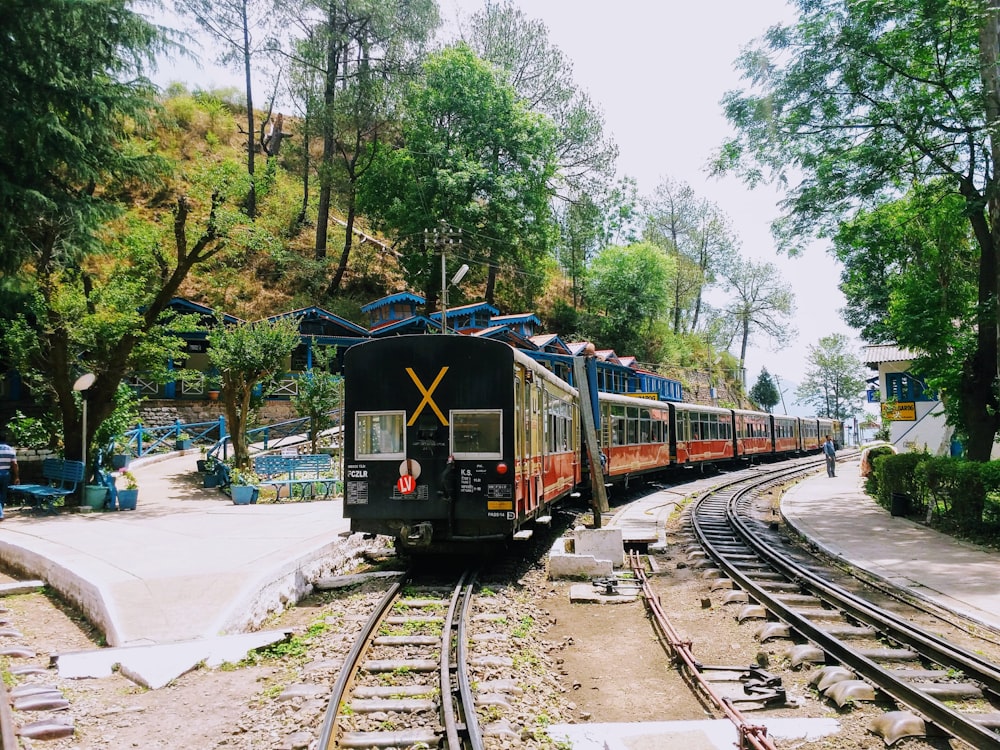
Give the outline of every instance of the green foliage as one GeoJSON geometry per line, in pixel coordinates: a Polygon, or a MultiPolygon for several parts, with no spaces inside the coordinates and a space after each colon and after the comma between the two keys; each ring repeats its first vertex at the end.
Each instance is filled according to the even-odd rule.
{"type": "Polygon", "coordinates": [[[529,299],[539,288],[543,277],[533,272],[555,240],[551,221],[549,180],[555,171],[554,130],[548,119],[527,110],[497,72],[462,44],[428,56],[422,81],[407,92],[401,124],[401,148],[380,150],[358,186],[358,207],[396,237],[403,270],[411,286],[422,290],[428,301],[437,300],[440,250],[425,240],[425,231],[444,223],[450,228],[462,228],[462,250],[474,272],[469,282],[486,280],[488,302],[501,265],[519,268],[520,274],[504,282],[516,284],[529,299]]]}
{"type": "MultiPolygon", "coordinates": [[[[772,180],[791,185],[777,229],[780,245],[793,252],[803,248],[815,234],[833,236],[843,221],[862,220],[845,235],[852,256],[847,281],[869,298],[851,312],[856,322],[866,323],[863,308],[894,309],[889,326],[902,326],[915,338],[926,338],[940,364],[944,349],[951,348],[955,369],[964,368],[961,389],[963,432],[969,436],[968,454],[973,460],[987,461],[1000,421],[995,383],[997,376],[997,239],[1000,225],[993,104],[1000,93],[1000,78],[983,74],[983,60],[997,59],[1000,38],[993,31],[999,10],[992,5],[958,0],[934,3],[911,0],[819,3],[797,0],[798,18],[791,24],[774,26],[739,58],[747,89],[725,95],[724,108],[738,135],[721,146],[716,168],[738,172],[750,183],[772,180]],[[892,207],[905,185],[930,189],[928,202],[892,207]],[[925,208],[932,209],[908,230],[904,224],[925,208]],[[974,299],[967,292],[974,278],[981,284],[974,299]],[[967,223],[967,231],[946,218],[948,214],[967,223]],[[959,280],[970,260],[977,269],[959,280]],[[873,271],[871,285],[864,281],[866,271],[873,271]],[[946,278],[957,280],[955,295],[946,278]],[[971,237],[980,251],[970,253],[971,237]],[[866,217],[862,209],[880,212],[866,217]],[[958,325],[952,314],[961,309],[958,325]]],[[[886,326],[871,326],[881,340],[890,332],[886,326]]]]}
{"type": "Polygon", "coordinates": [[[1000,490],[1000,464],[970,462],[946,457],[929,457],[914,467],[914,483],[921,488],[921,501],[932,506],[936,515],[946,517],[960,526],[973,529],[982,522],[986,491],[985,480],[990,481],[992,491],[1000,490]]]}
{"type": "Polygon", "coordinates": [[[600,302],[600,308],[591,310],[584,323],[593,339],[604,345],[613,345],[616,350],[632,352],[643,361],[649,361],[652,357],[647,336],[656,320],[667,310],[666,283],[674,264],[660,250],[650,243],[638,243],[625,247],[611,246],[602,250],[593,261],[588,276],[588,300],[600,302]]]}
{"type": "Polygon", "coordinates": [[[23,448],[45,448],[52,445],[58,426],[53,420],[26,416],[20,410],[16,410],[6,426],[11,441],[15,446],[23,448]]]}
{"type": "Polygon", "coordinates": [[[113,453],[117,452],[115,448],[115,440],[137,424],[140,420],[139,409],[140,400],[133,389],[123,381],[118,387],[115,394],[113,410],[101,423],[94,435],[94,444],[103,450],[106,466],[110,466],[113,453]]]}
{"type": "Polygon", "coordinates": [[[62,263],[93,243],[93,229],[114,212],[117,188],[134,179],[147,179],[163,165],[147,151],[131,151],[122,147],[129,138],[145,129],[154,103],[154,88],[143,74],[165,43],[161,30],[134,11],[126,0],[46,0],[42,2],[11,0],[4,5],[4,43],[0,48],[0,94],[6,103],[8,147],[0,158],[0,258],[7,269],[15,269],[25,258],[41,249],[54,252],[47,262],[62,263]]]}
{"type": "Polygon", "coordinates": [[[331,413],[342,403],[343,386],[341,377],[333,375],[330,371],[336,364],[336,347],[325,347],[317,346],[314,339],[312,352],[314,359],[313,368],[298,379],[298,390],[291,402],[299,417],[308,417],[310,422],[309,433],[312,453],[316,454],[320,434],[335,425],[338,421],[336,415],[331,413]]]}

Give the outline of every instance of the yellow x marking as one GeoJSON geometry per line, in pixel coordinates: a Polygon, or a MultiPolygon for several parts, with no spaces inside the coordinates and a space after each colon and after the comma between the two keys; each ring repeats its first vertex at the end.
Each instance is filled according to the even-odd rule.
{"type": "Polygon", "coordinates": [[[449,368],[445,365],[440,371],[435,379],[429,388],[425,389],[421,381],[411,368],[407,367],[406,371],[423,395],[423,399],[420,403],[407,423],[408,427],[413,425],[423,409],[425,405],[429,405],[440,421],[444,426],[448,424],[447,420],[431,397],[432,394],[449,368]]]}

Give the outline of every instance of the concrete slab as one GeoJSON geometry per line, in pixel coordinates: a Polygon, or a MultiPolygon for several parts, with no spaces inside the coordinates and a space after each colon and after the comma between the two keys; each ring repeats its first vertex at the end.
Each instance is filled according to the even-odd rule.
{"type": "MultiPolygon", "coordinates": [[[[726,719],[672,722],[564,724],[550,726],[546,732],[556,742],[567,741],[574,750],[663,750],[667,748],[682,748],[686,750],[729,750],[740,745],[740,737],[734,725],[726,719]]],[[[765,719],[759,722],[755,716],[754,725],[765,725],[771,738],[781,740],[813,741],[835,734],[839,729],[839,723],[834,719],[765,719]]]]}
{"type": "Polygon", "coordinates": [[[284,640],[289,637],[291,631],[271,630],[162,645],[137,646],[62,653],[54,655],[53,660],[60,676],[68,679],[99,678],[110,676],[116,668],[126,677],[149,689],[161,688],[203,663],[211,668],[227,663],[235,663],[246,657],[249,652],[284,640]]]}

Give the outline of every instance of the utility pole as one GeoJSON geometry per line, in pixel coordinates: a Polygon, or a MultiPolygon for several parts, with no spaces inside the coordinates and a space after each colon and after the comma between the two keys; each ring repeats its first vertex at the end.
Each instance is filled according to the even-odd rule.
{"type": "Polygon", "coordinates": [[[783,397],[783,392],[780,384],[780,380],[777,374],[775,372],[774,377],[781,402],[783,410],[783,414],[787,416],[787,409],[786,409],[783,397]]]}
{"type": "MultiPolygon", "coordinates": [[[[452,248],[456,249],[460,248],[462,242],[461,235],[461,229],[451,229],[443,220],[439,223],[439,227],[432,230],[424,230],[425,248],[431,240],[434,247],[440,249],[441,275],[441,334],[447,334],[447,314],[448,292],[449,283],[447,277],[446,257],[448,250],[452,248]]],[[[464,263],[457,271],[452,279],[450,284],[457,284],[465,275],[469,269],[464,263]]]]}

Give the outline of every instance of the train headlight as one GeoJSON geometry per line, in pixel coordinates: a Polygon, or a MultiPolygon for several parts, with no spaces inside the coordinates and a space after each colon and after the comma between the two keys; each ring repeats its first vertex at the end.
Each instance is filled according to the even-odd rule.
{"type": "Polygon", "coordinates": [[[499,463],[496,467],[496,473],[502,476],[506,474],[508,470],[508,466],[504,463],[499,463]]]}

